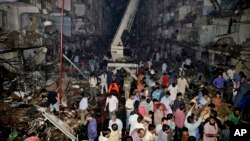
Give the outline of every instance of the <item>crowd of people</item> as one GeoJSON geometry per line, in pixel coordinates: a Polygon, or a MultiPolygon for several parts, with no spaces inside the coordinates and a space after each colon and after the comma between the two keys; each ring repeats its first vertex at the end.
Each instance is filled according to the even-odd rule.
{"type": "Polygon", "coordinates": [[[101,129],[100,133],[98,133],[96,120],[93,114],[87,114],[86,118],[89,122],[88,127],[88,134],[89,140],[110,141],[124,140],[124,134],[127,140],[140,141],[188,141],[195,140],[214,141],[218,140],[225,141],[230,141],[230,129],[239,124],[248,124],[247,117],[243,118],[243,111],[247,105],[244,98],[249,94],[250,86],[249,80],[243,72],[236,73],[234,65],[226,69],[220,64],[213,70],[211,78],[204,78],[204,72],[200,72],[196,75],[198,79],[207,79],[206,83],[199,83],[197,90],[190,94],[191,85],[191,81],[187,74],[184,75],[185,71],[190,69],[191,62],[188,59],[183,65],[179,74],[171,69],[166,68],[168,63],[164,62],[160,71],[153,70],[150,62],[146,61],[141,64],[137,75],[137,79],[133,84],[133,79],[128,72],[122,78],[118,78],[112,71],[102,73],[99,77],[101,81],[101,90],[97,86],[97,77],[93,75],[89,78],[90,90],[90,97],[96,97],[96,93],[99,91],[103,94],[107,94],[105,105],[103,111],[108,111],[109,124],[101,129]],[[121,117],[117,114],[122,110],[119,105],[123,105],[126,112],[126,118],[123,122],[121,117]],[[230,84],[231,91],[225,90],[225,84],[230,84]],[[125,103],[121,103],[121,98],[125,98],[125,103]]]}
{"type": "MultiPolygon", "coordinates": [[[[221,64],[216,65],[213,70],[210,70],[211,75],[207,78],[206,72],[199,67],[194,67],[190,59],[188,57],[177,70],[168,66],[167,62],[163,62],[160,69],[154,68],[155,67],[150,60],[141,62],[137,73],[137,80],[132,77],[129,73],[123,70],[111,70],[103,71],[100,75],[91,74],[89,78],[89,92],[82,92],[82,98],[79,104],[79,110],[81,114],[81,120],[87,121],[87,134],[89,141],[117,141],[121,140],[146,141],[193,141],[197,140],[212,141],[218,140],[225,141],[230,141],[230,132],[233,127],[242,124],[250,124],[249,117],[245,116],[249,107],[250,81],[243,72],[236,72],[235,66],[226,67],[221,64]],[[105,102],[104,107],[101,107],[103,113],[108,113],[108,124],[98,128],[97,119],[94,112],[89,112],[89,108],[94,109],[99,106],[97,103],[99,95],[105,96],[105,102]],[[195,77],[191,77],[188,72],[195,71],[195,77]],[[124,112],[125,118],[121,116],[120,112],[124,112]]],[[[57,105],[54,105],[56,100],[55,94],[51,93],[52,100],[49,98],[51,102],[51,110],[58,110],[57,105]]]]}

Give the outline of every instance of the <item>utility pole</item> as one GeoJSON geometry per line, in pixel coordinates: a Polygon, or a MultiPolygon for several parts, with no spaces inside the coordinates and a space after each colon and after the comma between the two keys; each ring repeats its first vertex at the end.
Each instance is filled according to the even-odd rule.
{"type": "Polygon", "coordinates": [[[59,95],[59,104],[63,103],[62,102],[62,81],[63,65],[63,32],[64,28],[63,30],[64,24],[64,0],[62,0],[61,7],[61,26],[60,41],[60,71],[59,78],[60,76],[59,81],[59,87],[58,91],[59,95]]]}

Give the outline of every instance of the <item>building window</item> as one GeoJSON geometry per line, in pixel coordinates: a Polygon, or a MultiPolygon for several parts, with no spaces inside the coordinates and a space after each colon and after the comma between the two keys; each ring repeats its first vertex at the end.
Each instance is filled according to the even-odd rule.
{"type": "MultiPolygon", "coordinates": [[[[65,16],[64,19],[64,31],[63,31],[65,36],[71,36],[71,31],[72,33],[71,26],[71,18],[69,16],[65,16]]],[[[56,16],[54,17],[55,25],[56,28],[59,32],[61,29],[61,16],[56,16]]]]}

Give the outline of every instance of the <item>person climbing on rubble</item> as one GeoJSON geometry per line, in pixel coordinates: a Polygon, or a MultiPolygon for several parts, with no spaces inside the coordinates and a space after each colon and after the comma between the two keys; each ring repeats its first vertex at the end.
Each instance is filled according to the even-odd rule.
{"type": "Polygon", "coordinates": [[[58,96],[58,95],[56,91],[48,91],[47,94],[48,101],[49,103],[49,107],[51,112],[55,112],[53,111],[59,112],[58,96]]]}

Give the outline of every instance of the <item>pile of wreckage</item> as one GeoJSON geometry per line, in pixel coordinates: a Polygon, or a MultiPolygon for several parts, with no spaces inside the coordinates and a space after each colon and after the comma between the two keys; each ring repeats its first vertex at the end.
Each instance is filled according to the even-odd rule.
{"type": "Polygon", "coordinates": [[[62,102],[60,106],[60,113],[56,115],[56,114],[49,112],[48,107],[49,107],[46,95],[45,94],[46,91],[57,90],[58,88],[59,77],[55,76],[46,81],[42,73],[38,71],[36,71],[29,74],[19,75],[11,81],[7,81],[3,82],[3,86],[4,92],[0,101],[0,140],[7,140],[9,137],[9,140],[13,139],[22,134],[20,133],[26,133],[23,135],[28,135],[32,133],[38,134],[40,140],[60,140],[64,141],[69,140],[75,141],[80,138],[77,136],[81,136],[81,140],[84,140],[85,132],[81,130],[85,130],[86,123],[80,120],[80,116],[78,113],[78,105],[82,97],[79,93],[88,91],[88,81],[78,78],[67,77],[63,79],[61,84],[62,92],[62,102]],[[16,134],[18,130],[19,134],[16,134]]]}

